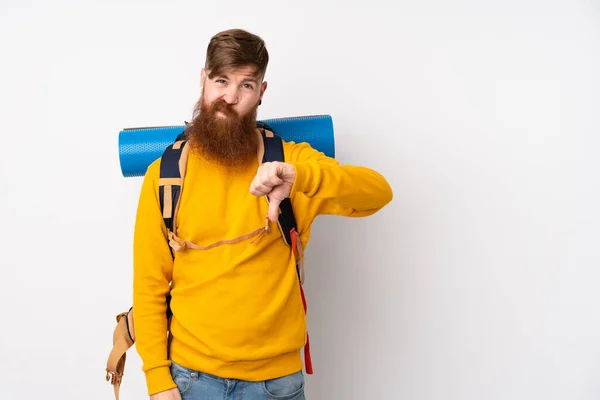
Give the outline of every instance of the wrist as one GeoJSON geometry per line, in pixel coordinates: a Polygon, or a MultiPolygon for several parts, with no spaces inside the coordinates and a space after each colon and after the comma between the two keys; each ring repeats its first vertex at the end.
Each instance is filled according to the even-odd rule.
{"type": "Polygon", "coordinates": [[[166,391],[177,387],[174,381],[173,381],[169,366],[163,366],[154,368],[145,372],[148,394],[151,395],[166,391]]]}
{"type": "Polygon", "coordinates": [[[311,185],[310,183],[311,179],[311,167],[308,161],[303,161],[292,164],[295,174],[291,190],[291,193],[301,192],[302,193],[309,193],[311,185]]]}

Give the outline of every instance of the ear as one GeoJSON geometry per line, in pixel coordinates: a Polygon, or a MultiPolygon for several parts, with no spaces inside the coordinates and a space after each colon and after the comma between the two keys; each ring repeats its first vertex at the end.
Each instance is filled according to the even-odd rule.
{"type": "Polygon", "coordinates": [[[204,67],[203,69],[202,67],[201,72],[201,86],[204,86],[207,75],[204,67]]]}
{"type": "Polygon", "coordinates": [[[261,85],[260,96],[261,100],[267,88],[268,84],[265,80],[261,85]]]}

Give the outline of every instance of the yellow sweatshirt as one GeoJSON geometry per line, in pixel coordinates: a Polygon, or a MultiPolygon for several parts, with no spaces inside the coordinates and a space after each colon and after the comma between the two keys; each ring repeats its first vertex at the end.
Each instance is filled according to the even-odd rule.
{"type": "MultiPolygon", "coordinates": [[[[136,219],[134,239],[134,297],[136,348],[142,360],[149,395],[176,387],[169,370],[170,362],[167,352],[167,326],[165,297],[170,290],[173,315],[170,327],[172,338],[170,356],[173,361],[192,369],[226,378],[260,381],[293,373],[302,369],[301,350],[305,343],[307,329],[293,254],[290,247],[285,244],[276,225],[272,223],[270,232],[258,238],[201,251],[190,249],[176,253],[173,261],[166,238],[166,231],[160,211],[158,192],[160,159],[150,165],[143,181],[136,219]]],[[[233,174],[191,152],[177,219],[178,237],[202,246],[247,234],[264,225],[268,207],[267,199],[250,195],[249,188],[258,168],[258,163],[233,174]]],[[[290,196],[302,244],[306,248],[313,219],[321,213],[355,217],[369,216],[392,200],[392,189],[380,173],[363,167],[343,165],[303,143],[285,142],[284,147],[285,160],[296,168],[296,176],[290,196]]]]}

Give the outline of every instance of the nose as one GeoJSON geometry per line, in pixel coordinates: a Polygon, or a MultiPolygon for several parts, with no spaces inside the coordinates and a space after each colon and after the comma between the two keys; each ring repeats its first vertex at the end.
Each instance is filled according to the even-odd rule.
{"type": "Polygon", "coordinates": [[[227,103],[232,105],[237,104],[239,100],[239,96],[238,89],[236,88],[228,88],[225,93],[224,92],[223,98],[227,103]]]}

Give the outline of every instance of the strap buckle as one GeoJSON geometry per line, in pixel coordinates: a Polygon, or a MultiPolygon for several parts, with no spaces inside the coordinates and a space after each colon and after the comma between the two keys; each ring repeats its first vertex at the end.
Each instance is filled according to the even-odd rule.
{"type": "Polygon", "coordinates": [[[106,381],[111,381],[109,382],[113,385],[120,385],[122,380],[123,374],[118,372],[112,371],[106,369],[107,374],[106,375],[106,381]]]}

